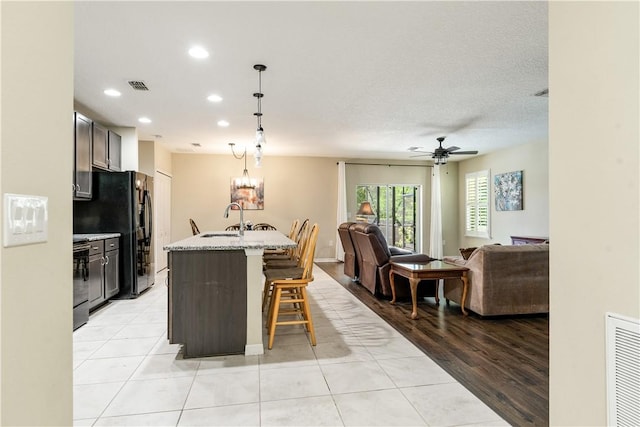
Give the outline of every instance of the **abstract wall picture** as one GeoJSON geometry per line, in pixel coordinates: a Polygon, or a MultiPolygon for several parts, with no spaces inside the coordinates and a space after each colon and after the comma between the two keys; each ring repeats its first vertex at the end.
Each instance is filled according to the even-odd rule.
{"type": "Polygon", "coordinates": [[[497,211],[508,211],[523,210],[523,187],[522,183],[523,171],[516,171],[494,175],[494,192],[495,206],[497,211]]]}
{"type": "MultiPolygon", "coordinates": [[[[232,178],[230,188],[231,202],[240,204],[244,210],[264,210],[264,183],[262,178],[252,178],[250,184],[244,183],[242,178],[232,178]]],[[[237,207],[233,205],[232,209],[237,209],[237,207]]]]}

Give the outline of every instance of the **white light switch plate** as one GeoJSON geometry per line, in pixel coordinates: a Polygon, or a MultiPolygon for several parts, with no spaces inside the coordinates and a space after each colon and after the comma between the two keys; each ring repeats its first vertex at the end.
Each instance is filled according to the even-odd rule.
{"type": "Polygon", "coordinates": [[[42,196],[24,195],[4,193],[3,245],[6,247],[22,245],[35,243],[46,242],[48,237],[48,198],[42,196]]]}

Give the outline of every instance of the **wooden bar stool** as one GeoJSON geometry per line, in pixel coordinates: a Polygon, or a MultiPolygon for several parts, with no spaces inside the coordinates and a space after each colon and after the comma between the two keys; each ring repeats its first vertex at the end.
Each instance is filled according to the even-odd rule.
{"type": "MultiPolygon", "coordinates": [[[[313,224],[305,250],[302,271],[299,277],[291,277],[286,274],[275,275],[279,272],[284,272],[289,269],[266,270],[274,272],[267,276],[265,288],[270,288],[271,294],[266,326],[269,336],[268,349],[272,349],[276,327],[278,326],[304,324],[310,336],[311,344],[315,346],[316,342],[315,332],[306,288],[314,279],[312,274],[315,251],[319,228],[317,224],[313,224]],[[279,319],[287,315],[289,320],[279,319]],[[287,306],[286,310],[283,306],[287,306]]],[[[268,295],[263,296],[267,299],[268,295]]]]}

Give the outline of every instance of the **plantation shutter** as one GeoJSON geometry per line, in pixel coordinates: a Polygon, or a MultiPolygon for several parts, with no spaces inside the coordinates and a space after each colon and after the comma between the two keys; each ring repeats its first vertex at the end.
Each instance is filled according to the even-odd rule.
{"type": "Polygon", "coordinates": [[[490,202],[489,197],[490,191],[489,170],[465,174],[466,195],[465,236],[490,238],[490,202]]]}

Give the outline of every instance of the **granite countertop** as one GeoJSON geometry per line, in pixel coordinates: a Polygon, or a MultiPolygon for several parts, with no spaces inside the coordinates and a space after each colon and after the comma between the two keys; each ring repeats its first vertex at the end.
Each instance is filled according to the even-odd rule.
{"type": "Polygon", "coordinates": [[[84,242],[102,240],[112,238],[117,238],[122,235],[119,233],[93,233],[91,234],[73,234],[73,242],[75,243],[80,242],[84,242]]]}
{"type": "Polygon", "coordinates": [[[295,247],[296,243],[278,231],[245,231],[244,236],[239,236],[237,232],[229,231],[209,231],[166,245],[162,248],[166,251],[218,250],[262,249],[266,248],[273,249],[283,249],[295,247]]]}

